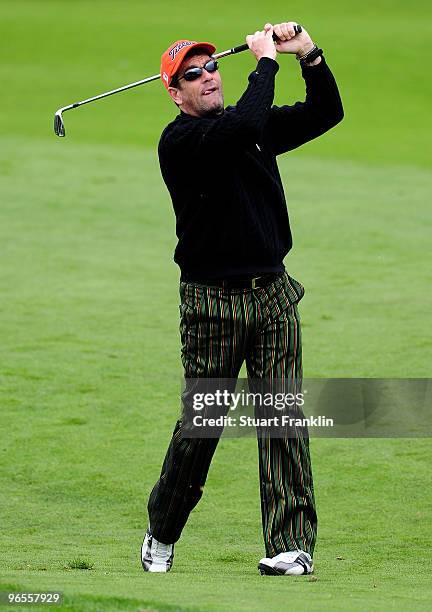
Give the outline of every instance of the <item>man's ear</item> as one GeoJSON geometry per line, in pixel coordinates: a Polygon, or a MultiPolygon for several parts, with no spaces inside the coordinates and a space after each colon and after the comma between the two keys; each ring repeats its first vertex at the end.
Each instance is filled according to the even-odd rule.
{"type": "Polygon", "coordinates": [[[181,90],[175,87],[168,87],[168,92],[173,101],[178,105],[182,105],[182,99],[181,90]]]}

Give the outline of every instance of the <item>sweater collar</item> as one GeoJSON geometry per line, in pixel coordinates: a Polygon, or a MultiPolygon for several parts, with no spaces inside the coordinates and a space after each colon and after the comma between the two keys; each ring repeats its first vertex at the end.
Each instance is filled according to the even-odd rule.
{"type": "Polygon", "coordinates": [[[211,119],[215,119],[221,116],[225,112],[225,108],[222,113],[218,114],[214,114],[207,115],[203,117],[191,115],[180,110],[179,115],[178,113],[177,119],[184,120],[190,120],[211,119]]]}

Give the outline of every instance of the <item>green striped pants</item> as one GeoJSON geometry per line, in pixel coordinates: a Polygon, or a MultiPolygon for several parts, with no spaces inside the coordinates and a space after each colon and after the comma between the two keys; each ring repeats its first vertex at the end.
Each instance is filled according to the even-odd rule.
{"type": "MultiPolygon", "coordinates": [[[[286,273],[266,288],[230,290],[184,282],[180,282],[180,329],[182,345],[182,360],[185,378],[237,378],[245,360],[249,379],[290,379],[301,383],[302,373],[301,331],[297,303],[303,295],[305,289],[286,273]]],[[[259,470],[262,523],[266,555],[271,557],[281,552],[301,549],[313,554],[316,539],[317,523],[308,438],[304,432],[296,432],[295,437],[258,437],[259,470]]],[[[177,421],[164,461],[160,476],[150,495],[148,506],[150,528],[154,537],[165,544],[178,541],[189,514],[201,498],[209,467],[218,442],[218,438],[187,438],[182,435],[182,418],[177,421]]]]}

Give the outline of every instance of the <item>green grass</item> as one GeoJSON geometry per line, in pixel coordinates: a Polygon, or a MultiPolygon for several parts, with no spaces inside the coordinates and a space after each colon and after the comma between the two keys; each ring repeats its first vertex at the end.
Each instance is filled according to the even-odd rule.
{"type": "Polygon", "coordinates": [[[78,558],[74,558],[73,560],[69,561],[65,567],[65,569],[80,570],[92,570],[94,567],[94,563],[88,561],[84,559],[78,558]]]}
{"type": "MultiPolygon", "coordinates": [[[[203,4],[174,8],[171,3],[105,2],[101,12],[96,2],[2,2],[2,113],[0,117],[0,239],[2,246],[0,277],[0,391],[1,589],[62,590],[69,610],[246,610],[298,608],[307,610],[430,609],[431,446],[429,440],[312,440],[319,522],[315,582],[302,578],[277,580],[257,575],[256,565],[263,552],[259,508],[256,443],[251,439],[222,440],[211,468],[206,491],[177,545],[174,571],[166,576],[144,575],[137,556],[145,528],[147,495],[155,480],[178,412],[181,375],[178,329],[178,272],[171,259],[175,241],[172,207],[160,176],[155,147],[159,133],[175,112],[159,83],[65,114],[67,138],[61,141],[52,135],[52,116],[56,107],[158,71],[160,50],[180,33],[216,41],[221,48],[230,47],[268,18],[288,18],[283,2],[274,2],[270,12],[260,3],[219,4],[202,22],[203,4]]],[[[402,2],[363,3],[349,8],[337,0],[295,12],[325,49],[341,87],[347,119],[331,133],[280,160],[294,234],[294,249],[285,262],[291,274],[307,285],[302,305],[305,376],[430,377],[430,201],[432,182],[428,134],[430,85],[419,57],[421,42],[430,36],[431,8],[421,1],[409,13],[402,2]],[[401,32],[409,21],[412,33],[407,42],[401,32]]],[[[240,95],[253,60],[245,54],[224,61],[223,74],[227,103],[240,95]]],[[[278,74],[278,102],[301,98],[302,87],[293,58],[282,58],[287,67],[278,74]]]]}

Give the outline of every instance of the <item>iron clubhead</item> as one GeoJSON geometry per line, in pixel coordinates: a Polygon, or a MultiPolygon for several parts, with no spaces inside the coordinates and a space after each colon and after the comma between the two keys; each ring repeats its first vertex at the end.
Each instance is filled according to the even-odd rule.
{"type": "Polygon", "coordinates": [[[55,113],[54,122],[54,130],[56,135],[60,137],[65,137],[65,129],[62,117],[61,111],[60,110],[55,113]]]}

